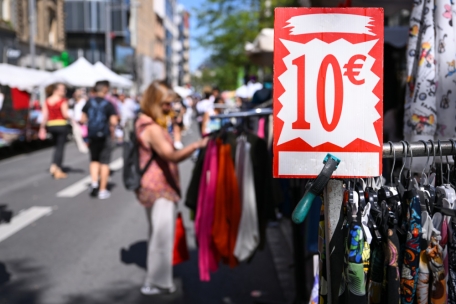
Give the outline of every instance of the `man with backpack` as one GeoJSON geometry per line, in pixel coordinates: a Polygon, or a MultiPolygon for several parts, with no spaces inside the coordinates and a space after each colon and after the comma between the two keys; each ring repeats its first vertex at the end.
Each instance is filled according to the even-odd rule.
{"type": "Polygon", "coordinates": [[[91,160],[90,164],[91,186],[90,196],[94,197],[98,196],[99,199],[107,199],[111,196],[107,188],[108,180],[110,173],[109,165],[111,157],[111,153],[113,145],[113,134],[115,127],[118,123],[117,113],[112,103],[105,99],[109,89],[109,81],[100,81],[95,84],[95,96],[90,98],[82,110],[82,114],[81,123],[87,123],[88,127],[88,131],[89,147],[91,160]]]}

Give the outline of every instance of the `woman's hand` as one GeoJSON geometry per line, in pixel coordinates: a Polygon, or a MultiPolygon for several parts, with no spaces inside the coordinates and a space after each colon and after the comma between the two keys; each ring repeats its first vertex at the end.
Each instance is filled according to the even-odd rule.
{"type": "Polygon", "coordinates": [[[47,137],[47,133],[45,128],[44,127],[40,127],[39,131],[38,136],[40,140],[45,140],[47,137]]]}
{"type": "Polygon", "coordinates": [[[209,140],[209,137],[205,137],[203,138],[197,142],[198,146],[198,149],[204,148],[206,147],[209,140]]]}

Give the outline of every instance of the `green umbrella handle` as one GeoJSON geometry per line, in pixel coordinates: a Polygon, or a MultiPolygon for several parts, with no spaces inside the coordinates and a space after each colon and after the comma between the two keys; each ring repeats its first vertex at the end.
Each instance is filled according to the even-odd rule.
{"type": "Polygon", "coordinates": [[[293,222],[297,223],[298,224],[303,222],[307,215],[309,211],[316,196],[315,194],[309,191],[307,191],[296,207],[293,212],[292,217],[293,222]]]}

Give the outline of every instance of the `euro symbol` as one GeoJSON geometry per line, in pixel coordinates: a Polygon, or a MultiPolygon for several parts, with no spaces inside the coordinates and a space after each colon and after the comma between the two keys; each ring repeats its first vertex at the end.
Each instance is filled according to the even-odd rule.
{"type": "Polygon", "coordinates": [[[351,57],[348,63],[344,65],[343,69],[347,69],[343,75],[348,77],[348,78],[353,84],[357,85],[361,85],[365,83],[365,79],[359,80],[354,77],[359,76],[360,72],[361,71],[355,71],[355,69],[362,69],[364,63],[357,63],[355,62],[359,59],[363,61],[363,62],[366,60],[366,56],[359,54],[352,57],[351,57]]]}

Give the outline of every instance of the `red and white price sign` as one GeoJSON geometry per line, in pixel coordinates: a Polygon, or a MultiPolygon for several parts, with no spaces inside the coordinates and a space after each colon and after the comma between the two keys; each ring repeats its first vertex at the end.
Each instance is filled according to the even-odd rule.
{"type": "Polygon", "coordinates": [[[382,8],[277,8],[275,12],[274,43],[274,177],[297,177],[314,178],[320,173],[325,156],[330,153],[342,160],[333,177],[357,177],[380,176],[382,167],[383,93],[383,62],[384,16],[382,8]]]}

